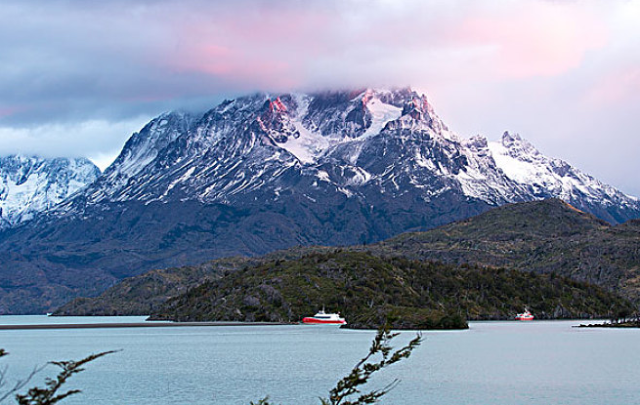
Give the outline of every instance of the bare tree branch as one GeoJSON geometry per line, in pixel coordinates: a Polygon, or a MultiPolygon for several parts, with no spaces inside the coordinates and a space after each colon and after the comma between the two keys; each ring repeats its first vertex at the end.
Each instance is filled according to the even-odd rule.
{"type": "MultiPolygon", "coordinates": [[[[11,388],[4,392],[0,392],[0,403],[1,403],[8,398],[13,396],[19,391],[27,385],[36,374],[43,370],[47,366],[46,365],[38,366],[34,367],[32,371],[24,378],[15,382],[11,388]]],[[[7,384],[6,376],[8,370],[8,366],[5,366],[0,372],[0,389],[4,388],[7,384]]],[[[0,358],[9,354],[4,349],[0,349],[0,358]]]]}
{"type": "Polygon", "coordinates": [[[398,335],[397,333],[391,333],[387,325],[379,330],[373,341],[368,354],[358,362],[347,376],[341,379],[331,391],[328,399],[321,398],[322,405],[356,405],[377,403],[380,398],[396,387],[399,382],[397,379],[380,390],[373,390],[367,393],[361,393],[361,387],[368,382],[371,375],[390,365],[410,356],[411,352],[422,342],[422,336],[419,334],[404,347],[392,352],[390,341],[398,335]],[[369,361],[375,356],[381,356],[380,360],[375,362],[369,361]],[[348,398],[360,394],[356,401],[352,401],[348,398]]]}

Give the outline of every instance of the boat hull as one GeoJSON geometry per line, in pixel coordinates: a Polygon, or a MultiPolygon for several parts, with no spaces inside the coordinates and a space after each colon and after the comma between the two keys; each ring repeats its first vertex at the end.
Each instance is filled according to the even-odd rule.
{"type": "Polygon", "coordinates": [[[326,320],[318,319],[310,317],[304,317],[302,321],[303,324],[314,324],[335,325],[342,325],[346,324],[346,320],[326,320]]]}

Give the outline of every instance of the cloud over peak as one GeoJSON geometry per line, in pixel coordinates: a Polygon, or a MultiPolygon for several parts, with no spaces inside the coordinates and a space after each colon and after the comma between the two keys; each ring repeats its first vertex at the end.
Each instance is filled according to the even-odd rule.
{"type": "MultiPolygon", "coordinates": [[[[30,1],[6,0],[0,12],[0,151],[10,149],[19,134],[41,139],[47,128],[75,129],[78,137],[91,136],[85,129],[100,121],[113,128],[175,108],[208,108],[224,98],[258,90],[279,91],[410,85],[425,91],[448,122],[465,136],[479,131],[493,137],[508,128],[523,132],[537,144],[554,146],[552,138],[588,131],[589,122],[583,117],[611,110],[617,121],[611,124],[621,134],[630,123],[633,111],[619,113],[638,100],[640,30],[636,25],[640,15],[639,3],[623,1],[599,2],[594,1],[566,2],[535,0],[510,1],[336,0],[284,1],[237,0],[232,2],[148,0],[139,1],[107,0],[99,2],[34,0],[30,1]],[[542,125],[539,116],[551,117],[561,111],[564,122],[542,125]]],[[[112,137],[121,143],[123,135],[112,137]]]]}

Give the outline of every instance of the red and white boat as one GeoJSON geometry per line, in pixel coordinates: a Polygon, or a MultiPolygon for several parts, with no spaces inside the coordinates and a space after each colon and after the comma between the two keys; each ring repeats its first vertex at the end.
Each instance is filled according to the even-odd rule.
{"type": "Polygon", "coordinates": [[[530,321],[534,319],[534,316],[526,309],[525,308],[525,312],[517,314],[515,318],[516,320],[525,321],[530,321]]]}
{"type": "Polygon", "coordinates": [[[346,320],[340,317],[339,313],[325,313],[324,309],[317,313],[312,317],[304,317],[302,321],[305,324],[331,324],[342,325],[346,324],[346,320]]]}

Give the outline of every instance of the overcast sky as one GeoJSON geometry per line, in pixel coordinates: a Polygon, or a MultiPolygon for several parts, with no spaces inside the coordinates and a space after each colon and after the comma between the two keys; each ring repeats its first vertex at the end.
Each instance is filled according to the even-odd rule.
{"type": "Polygon", "coordinates": [[[167,109],[209,109],[223,99],[259,90],[282,91],[373,86],[410,86],[425,93],[442,119],[458,134],[467,138],[478,133],[496,141],[505,130],[521,134],[546,155],[560,158],[630,194],[640,195],[640,1],[479,1],[323,0],[143,1],[3,0],[0,10],[0,154],[29,153],[51,156],[87,156],[104,168],[120,150],[127,138],[152,118],[167,109]]]}

